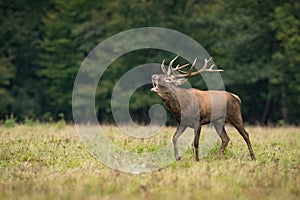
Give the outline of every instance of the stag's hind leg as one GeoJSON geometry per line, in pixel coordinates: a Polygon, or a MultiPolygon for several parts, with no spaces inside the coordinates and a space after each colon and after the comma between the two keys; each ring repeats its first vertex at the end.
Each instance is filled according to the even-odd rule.
{"type": "Polygon", "coordinates": [[[230,139],[225,130],[224,125],[225,125],[224,121],[216,121],[213,123],[216,130],[222,141],[222,142],[221,146],[217,155],[217,157],[219,160],[222,156],[224,151],[230,140],[230,139]]]}
{"type": "Polygon", "coordinates": [[[248,147],[250,154],[252,160],[256,160],[256,158],[254,152],[252,148],[251,142],[250,141],[248,132],[246,131],[244,127],[238,124],[239,125],[234,125],[234,126],[242,136],[246,143],[248,147]]]}
{"type": "Polygon", "coordinates": [[[243,125],[243,121],[241,116],[237,117],[236,119],[231,121],[233,125],[238,131],[245,141],[247,145],[252,160],[256,160],[256,158],[250,141],[248,132],[246,131],[243,125]]]}

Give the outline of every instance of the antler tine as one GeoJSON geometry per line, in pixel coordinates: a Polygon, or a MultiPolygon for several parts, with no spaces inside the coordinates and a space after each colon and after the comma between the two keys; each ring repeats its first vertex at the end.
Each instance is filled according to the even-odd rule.
{"type": "Polygon", "coordinates": [[[199,70],[197,71],[201,71],[199,72],[206,70],[208,62],[210,62],[212,59],[212,57],[211,57],[208,59],[205,58],[205,61],[203,67],[199,70]]]}
{"type": "Polygon", "coordinates": [[[172,66],[174,62],[179,56],[177,55],[174,59],[170,61],[168,68],[168,70],[167,74],[170,75],[171,75],[171,74],[173,70],[172,66]]]}
{"type": "Polygon", "coordinates": [[[214,63],[208,70],[207,67],[208,63],[212,60],[212,57],[208,58],[210,59],[205,59],[205,61],[203,67],[197,71],[190,74],[190,76],[192,76],[205,72],[220,72],[224,70],[215,69],[217,70],[212,69],[215,65],[214,63]]]}
{"type": "MultiPolygon", "coordinates": [[[[197,59],[196,57],[191,67],[188,72],[185,72],[181,70],[177,70],[181,72],[182,73],[186,73],[184,74],[178,74],[177,77],[187,77],[191,75],[189,74],[191,74],[193,69],[195,66],[197,59]]],[[[190,64],[186,64],[185,66],[184,64],[184,67],[182,66],[180,69],[181,69],[187,66],[190,64]]]]}
{"type": "Polygon", "coordinates": [[[173,70],[178,71],[182,71],[180,70],[190,65],[189,63],[186,64],[181,66],[178,64],[175,69],[174,67],[173,70]]]}
{"type": "Polygon", "coordinates": [[[195,64],[197,60],[197,57],[194,61],[188,73],[184,74],[178,74],[177,77],[185,77],[183,78],[192,76],[205,72],[220,72],[224,70],[215,69],[211,69],[216,65],[214,63],[208,70],[207,67],[208,63],[212,60],[212,57],[208,58],[210,59],[205,59],[204,62],[204,64],[202,68],[195,72],[192,72],[193,68],[195,68],[195,64]]]}
{"type": "Polygon", "coordinates": [[[209,62],[213,59],[212,58],[211,56],[208,60],[205,58],[205,61],[209,62]]]}
{"type": "Polygon", "coordinates": [[[161,65],[161,69],[165,75],[167,72],[164,65],[165,60],[163,60],[161,65]]]}
{"type": "Polygon", "coordinates": [[[195,69],[195,66],[197,59],[196,57],[188,73],[188,74],[192,74],[191,73],[193,69],[194,67],[195,69]]]}
{"type": "Polygon", "coordinates": [[[215,65],[214,63],[209,69],[210,70],[212,70],[215,65]]]}
{"type": "Polygon", "coordinates": [[[173,63],[179,56],[177,55],[174,59],[170,61],[169,66],[170,67],[172,67],[173,63]]]}

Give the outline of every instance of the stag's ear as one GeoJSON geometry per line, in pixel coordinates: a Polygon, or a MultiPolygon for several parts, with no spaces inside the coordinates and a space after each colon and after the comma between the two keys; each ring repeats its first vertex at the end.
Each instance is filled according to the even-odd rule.
{"type": "Polygon", "coordinates": [[[178,78],[180,79],[176,79],[175,84],[178,85],[176,86],[181,85],[187,81],[187,79],[183,78],[178,78]]]}

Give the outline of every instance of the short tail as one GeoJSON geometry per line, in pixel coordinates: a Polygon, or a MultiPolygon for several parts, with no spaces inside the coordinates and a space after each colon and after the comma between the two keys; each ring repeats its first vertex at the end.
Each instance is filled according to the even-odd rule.
{"type": "Polygon", "coordinates": [[[243,103],[242,102],[240,98],[238,98],[240,97],[232,93],[231,94],[237,101],[238,99],[239,104],[243,103]]]}

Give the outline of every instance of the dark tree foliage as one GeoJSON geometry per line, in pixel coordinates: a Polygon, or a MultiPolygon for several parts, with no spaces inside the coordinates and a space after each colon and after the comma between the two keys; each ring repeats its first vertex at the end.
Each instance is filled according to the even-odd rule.
{"type": "MultiPolygon", "coordinates": [[[[289,0],[246,1],[230,0],[199,1],[195,0],[178,1],[130,0],[113,1],[55,0],[38,1],[34,0],[0,0],[0,119],[4,119],[13,115],[19,121],[29,118],[45,121],[56,120],[62,117],[72,122],[72,90],[77,71],[85,57],[98,44],[113,35],[129,29],[141,27],[163,27],[173,29],[188,35],[198,41],[213,57],[218,67],[226,70],[222,74],[226,89],[239,95],[243,102],[243,115],[248,123],[270,124],[282,123],[300,124],[300,75],[299,71],[300,61],[300,2],[289,0]]],[[[137,65],[154,62],[159,64],[164,58],[169,59],[176,54],[150,49],[145,49],[128,53],[119,58],[109,66],[101,80],[102,87],[98,87],[96,97],[96,111],[101,122],[113,123],[111,112],[110,97],[115,84],[123,74],[137,65]]],[[[161,103],[158,97],[150,92],[150,84],[138,89],[130,99],[130,113],[134,120],[140,123],[149,123],[148,111],[152,104],[161,103]]],[[[201,90],[207,88],[202,80],[193,78],[190,83],[201,90]]],[[[170,114],[167,124],[172,124],[172,117],[170,114]]]]}

